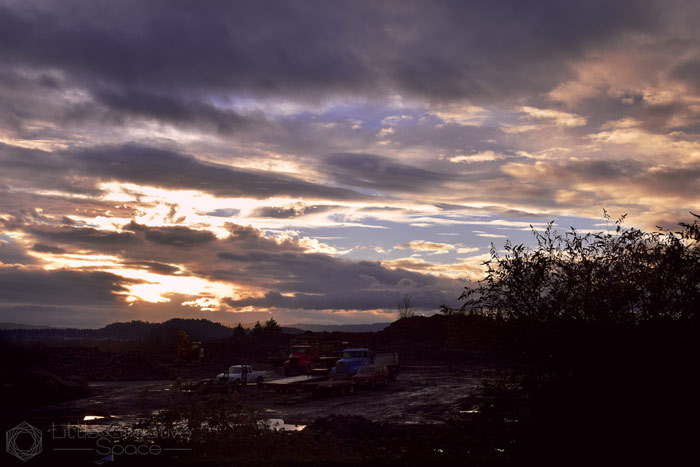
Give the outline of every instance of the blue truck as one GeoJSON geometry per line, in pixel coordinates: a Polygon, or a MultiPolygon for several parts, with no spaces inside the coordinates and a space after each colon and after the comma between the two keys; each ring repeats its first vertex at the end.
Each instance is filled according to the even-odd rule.
{"type": "Polygon", "coordinates": [[[349,377],[355,375],[362,366],[374,364],[379,365],[386,365],[390,372],[390,379],[394,380],[398,374],[399,370],[398,353],[389,353],[373,354],[368,348],[349,348],[342,351],[342,358],[336,362],[335,366],[331,372],[332,376],[336,378],[349,377]]]}

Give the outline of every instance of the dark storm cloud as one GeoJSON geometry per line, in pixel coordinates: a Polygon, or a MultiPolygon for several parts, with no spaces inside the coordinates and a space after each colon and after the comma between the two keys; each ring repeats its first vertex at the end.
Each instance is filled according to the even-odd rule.
{"type": "Polygon", "coordinates": [[[81,306],[90,305],[111,304],[117,301],[115,293],[126,292],[124,284],[134,282],[116,275],[104,272],[87,272],[68,270],[54,270],[50,271],[27,269],[12,267],[0,267],[0,304],[5,305],[19,304],[50,305],[54,306],[67,305],[81,306]]]}
{"type": "Polygon", "coordinates": [[[178,273],[182,270],[178,267],[153,261],[136,261],[132,262],[125,262],[123,263],[125,266],[138,268],[147,270],[156,274],[173,275],[178,273]]]}
{"type": "Polygon", "coordinates": [[[607,190],[616,189],[623,191],[635,189],[643,196],[668,196],[692,199],[697,196],[700,183],[700,165],[696,163],[686,164],[675,167],[659,167],[635,160],[602,160],[583,159],[554,163],[538,163],[536,174],[531,174],[525,166],[520,166],[523,170],[516,170],[515,174],[522,180],[536,179],[541,190],[553,190],[564,184],[568,184],[572,193],[576,190],[576,183],[599,188],[589,193],[591,197],[603,199],[607,190]]]}
{"type": "Polygon", "coordinates": [[[3,238],[4,236],[0,234],[0,264],[10,265],[14,264],[29,265],[37,263],[37,260],[26,253],[23,246],[12,240],[8,237],[3,238]]]}
{"type": "Polygon", "coordinates": [[[149,227],[132,221],[123,228],[126,230],[137,232],[143,232],[146,241],[168,246],[186,247],[194,247],[215,241],[216,237],[213,233],[206,231],[195,230],[185,227],[178,226],[164,227],[149,227]]]}
{"type": "Polygon", "coordinates": [[[66,252],[64,249],[39,243],[37,243],[32,246],[32,251],[43,253],[58,254],[62,254],[66,252]]]}
{"type": "Polygon", "coordinates": [[[106,231],[87,227],[76,227],[27,224],[21,227],[24,233],[38,240],[49,242],[54,245],[35,244],[34,251],[58,254],[85,251],[97,254],[116,254],[126,258],[145,260],[152,259],[152,261],[134,263],[135,265],[152,269],[159,269],[168,273],[177,272],[177,268],[161,264],[157,259],[169,253],[170,259],[188,261],[188,250],[203,248],[217,240],[215,235],[208,231],[191,229],[180,226],[151,227],[132,222],[123,226],[123,232],[106,231]]]}
{"type": "Polygon", "coordinates": [[[98,177],[104,180],[115,180],[174,189],[191,189],[200,190],[218,196],[265,198],[276,196],[285,196],[339,199],[352,199],[363,197],[349,190],[339,189],[311,183],[284,175],[239,169],[224,165],[202,161],[191,156],[165,150],[133,145],[98,148],[77,151],[67,154],[67,159],[75,164],[83,173],[98,177]]]}
{"type": "Polygon", "coordinates": [[[222,217],[224,218],[233,217],[239,214],[241,210],[233,208],[223,208],[208,212],[207,211],[206,215],[214,217],[222,217]]]}
{"type": "Polygon", "coordinates": [[[680,81],[694,88],[698,92],[700,92],[700,60],[691,60],[683,63],[674,68],[671,73],[671,76],[680,81]]]}
{"type": "Polygon", "coordinates": [[[326,173],[334,178],[337,183],[362,188],[380,191],[407,191],[412,192],[430,190],[443,183],[452,179],[449,175],[434,172],[401,163],[391,159],[371,154],[344,153],[331,155],[324,162],[323,166],[326,173]]]}
{"type": "MultiPolygon", "coordinates": [[[[315,294],[297,294],[292,297],[283,295],[277,292],[270,292],[261,298],[252,298],[241,300],[227,300],[227,304],[235,308],[250,306],[316,310],[338,309],[338,304],[343,303],[343,309],[356,310],[370,310],[383,309],[394,310],[406,292],[402,290],[364,290],[360,291],[356,290],[332,290],[321,295],[315,294]]],[[[412,292],[411,298],[413,307],[422,309],[435,310],[441,305],[455,302],[454,292],[450,294],[435,290],[412,292]]]]}
{"type": "Polygon", "coordinates": [[[202,161],[192,156],[157,148],[133,145],[110,146],[59,152],[49,152],[14,147],[0,143],[0,180],[8,184],[25,183],[38,188],[90,194],[100,192],[95,186],[95,180],[126,182],[172,189],[187,189],[200,190],[218,196],[265,198],[276,196],[284,196],[335,199],[341,200],[367,198],[359,193],[348,190],[310,183],[297,178],[279,174],[233,168],[229,166],[202,161]]]}
{"type": "Polygon", "coordinates": [[[623,178],[631,178],[637,176],[649,166],[634,160],[573,160],[567,162],[560,166],[560,170],[567,172],[567,174],[559,172],[552,174],[556,177],[563,177],[567,176],[585,180],[593,180],[604,181],[623,178]]]}
{"type": "Polygon", "coordinates": [[[697,197],[700,185],[700,164],[690,165],[692,166],[680,167],[664,167],[657,170],[647,172],[632,181],[638,183],[648,193],[659,195],[688,197],[690,198],[697,197]]]}
{"type": "Polygon", "coordinates": [[[395,308],[399,298],[405,291],[403,285],[409,281],[413,286],[410,294],[416,295],[416,306],[436,307],[442,302],[454,300],[456,291],[460,288],[458,282],[399,269],[388,269],[378,262],[345,260],[321,254],[262,252],[241,251],[237,253],[222,252],[217,257],[234,263],[237,270],[266,278],[273,289],[264,299],[250,299],[228,302],[232,306],[247,306],[252,305],[320,309],[364,309],[395,308]],[[295,293],[295,298],[281,296],[280,293],[295,293]]]}
{"type": "Polygon", "coordinates": [[[63,154],[13,146],[0,142],[0,182],[12,186],[24,188],[38,188],[42,190],[55,190],[67,193],[94,195],[100,194],[100,190],[96,188],[93,180],[87,180],[85,174],[80,174],[80,167],[72,167],[72,162],[63,154]]]}
{"type": "MultiPolygon", "coordinates": [[[[421,1],[391,2],[342,2],[308,1],[179,3],[143,0],[127,2],[13,2],[0,8],[0,56],[7,67],[40,70],[57,70],[91,93],[94,100],[115,110],[178,122],[209,120],[222,131],[241,126],[240,116],[223,111],[208,100],[218,95],[283,96],[315,100],[324,95],[353,93],[365,95],[398,94],[436,99],[465,98],[475,101],[509,98],[523,93],[543,93],[569,73],[566,60],[581,56],[586,48],[633,31],[647,31],[655,27],[663,12],[645,0],[569,2],[550,0],[535,3],[516,0],[495,2],[421,1]]],[[[47,76],[46,85],[59,86],[58,81],[47,76]]]]}
{"type": "Polygon", "coordinates": [[[217,131],[221,133],[228,133],[245,127],[254,123],[262,123],[262,118],[244,117],[230,110],[219,109],[213,105],[195,100],[182,99],[168,95],[135,91],[123,92],[116,92],[108,90],[99,90],[94,93],[96,100],[119,114],[145,117],[180,125],[204,126],[211,125],[217,131]]]}
{"type": "Polygon", "coordinates": [[[328,211],[338,207],[338,206],[319,205],[317,206],[303,206],[282,207],[261,207],[252,211],[251,216],[253,217],[276,218],[284,219],[298,217],[306,215],[328,211]]]}
{"type": "Polygon", "coordinates": [[[23,231],[35,238],[42,240],[60,244],[65,246],[67,250],[79,249],[100,252],[110,251],[115,252],[136,246],[140,241],[138,237],[130,232],[117,232],[101,230],[88,227],[76,228],[64,226],[65,227],[58,227],[34,224],[27,224],[22,227],[23,231]]]}

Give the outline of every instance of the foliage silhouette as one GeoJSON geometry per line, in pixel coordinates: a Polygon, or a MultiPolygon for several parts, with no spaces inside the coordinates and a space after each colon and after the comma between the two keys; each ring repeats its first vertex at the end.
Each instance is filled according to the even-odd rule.
{"type": "Polygon", "coordinates": [[[234,336],[243,336],[247,333],[246,332],[241,323],[239,322],[237,326],[234,329],[234,336]]]}
{"type": "Polygon", "coordinates": [[[399,302],[397,306],[399,319],[404,318],[409,318],[414,316],[415,312],[412,305],[412,301],[410,295],[406,293],[399,302]]]}
{"type": "Polygon", "coordinates": [[[282,333],[282,329],[280,325],[273,319],[275,318],[271,318],[263,324],[263,333],[271,335],[280,334],[282,333]]]}
{"type": "MultiPolygon", "coordinates": [[[[503,255],[491,244],[491,259],[485,262],[487,269],[486,277],[475,285],[467,286],[460,297],[464,302],[458,310],[442,306],[442,312],[447,314],[460,313],[484,315],[504,320],[524,320],[547,321],[560,319],[604,323],[637,323],[657,319],[686,320],[695,319],[700,302],[700,216],[690,213],[696,218],[692,224],[681,223],[682,230],[676,232],[660,230],[651,234],[634,228],[626,229],[622,227],[624,216],[614,222],[613,231],[581,234],[574,228],[562,235],[554,229],[551,221],[543,233],[532,230],[538,246],[531,248],[523,244],[516,245],[506,242],[503,255]]],[[[604,217],[610,219],[606,211],[604,217]]]]}

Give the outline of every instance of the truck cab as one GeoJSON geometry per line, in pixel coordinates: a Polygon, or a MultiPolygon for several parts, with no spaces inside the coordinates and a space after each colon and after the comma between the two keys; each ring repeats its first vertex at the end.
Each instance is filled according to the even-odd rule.
{"type": "Polygon", "coordinates": [[[302,373],[308,373],[311,371],[313,362],[318,359],[318,345],[302,344],[292,345],[290,349],[290,353],[287,361],[284,362],[284,371],[287,376],[295,372],[302,373]]]}
{"type": "Polygon", "coordinates": [[[350,377],[356,374],[361,366],[372,364],[372,357],[368,348],[350,348],[342,351],[342,358],[336,362],[335,366],[332,372],[333,376],[338,377],[350,377]]]}

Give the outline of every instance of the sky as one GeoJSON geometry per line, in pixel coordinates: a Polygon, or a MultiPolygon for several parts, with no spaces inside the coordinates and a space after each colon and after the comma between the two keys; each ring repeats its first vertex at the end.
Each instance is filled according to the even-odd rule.
{"type": "Polygon", "coordinates": [[[490,246],[502,249],[506,241],[532,243],[532,229],[543,230],[551,220],[560,232],[575,226],[581,232],[605,230],[604,209],[614,218],[627,213],[626,225],[644,229],[673,228],[700,208],[700,3],[688,0],[488,1],[105,1],[0,1],[0,322],[95,328],[114,321],[204,318],[229,324],[256,322],[348,324],[393,321],[401,298],[408,293],[417,314],[434,314],[442,304],[455,307],[464,285],[483,277],[490,246]]]}

